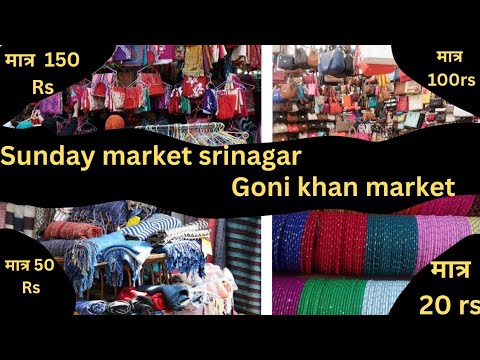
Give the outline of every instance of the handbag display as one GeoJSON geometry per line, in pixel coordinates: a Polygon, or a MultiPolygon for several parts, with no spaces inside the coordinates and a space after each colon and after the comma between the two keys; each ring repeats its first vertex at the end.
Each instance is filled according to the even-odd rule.
{"type": "Polygon", "coordinates": [[[343,83],[343,78],[341,78],[331,75],[325,75],[321,78],[323,78],[323,83],[343,83]]]}
{"type": "Polygon", "coordinates": [[[316,96],[320,95],[317,84],[316,84],[312,83],[314,84],[308,84],[307,87],[308,90],[307,93],[308,96],[316,96]]]}
{"type": "Polygon", "coordinates": [[[304,122],[302,122],[298,124],[299,126],[299,131],[302,132],[307,132],[309,127],[308,128],[308,123],[304,122]]]}
{"type": "Polygon", "coordinates": [[[298,136],[299,139],[304,139],[308,138],[308,133],[306,132],[300,132],[298,136]]]}
{"type": "Polygon", "coordinates": [[[424,114],[417,112],[408,112],[406,116],[405,124],[404,125],[405,127],[414,128],[421,128],[424,118],[425,114],[424,114]]]}
{"type": "Polygon", "coordinates": [[[276,82],[284,82],[286,78],[286,73],[283,71],[273,71],[273,81],[276,82]]]}
{"type": "Polygon", "coordinates": [[[320,60],[318,67],[320,74],[325,75],[334,75],[343,73],[345,69],[345,64],[344,53],[339,47],[333,50],[325,53],[321,55],[320,60]]]}
{"type": "Polygon", "coordinates": [[[278,56],[277,63],[277,67],[281,69],[289,70],[293,70],[297,68],[295,65],[295,60],[293,55],[286,54],[281,52],[278,56]]]}
{"type": "MultiPolygon", "coordinates": [[[[336,97],[336,95],[332,87],[329,90],[328,102],[329,108],[329,114],[338,114],[342,112],[343,110],[342,106],[341,106],[336,97]]],[[[324,106],[324,108],[326,104],[327,105],[326,103],[324,106]]]]}
{"type": "Polygon", "coordinates": [[[316,82],[316,78],[315,73],[311,73],[303,75],[303,80],[304,84],[308,85],[310,84],[314,84],[316,82]]]}
{"type": "Polygon", "coordinates": [[[360,45],[356,47],[354,62],[354,66],[356,66],[358,74],[367,76],[387,74],[391,73],[395,71],[396,65],[390,45],[360,45]]]}
{"type": "Polygon", "coordinates": [[[299,119],[297,114],[295,113],[287,113],[287,122],[289,123],[298,122],[299,119]]]}
{"type": "Polygon", "coordinates": [[[281,102],[284,100],[281,95],[281,91],[280,87],[276,86],[273,89],[272,93],[273,97],[273,101],[274,103],[281,102]]]}
{"type": "Polygon", "coordinates": [[[447,114],[446,117],[446,122],[449,123],[455,122],[456,120],[455,116],[452,114],[447,114]]]}
{"type": "Polygon", "coordinates": [[[423,110],[423,106],[422,102],[421,95],[408,95],[408,110],[410,111],[414,111],[423,110]]]}
{"type": "Polygon", "coordinates": [[[305,49],[303,47],[297,48],[297,46],[295,46],[295,66],[301,68],[301,69],[305,69],[309,68],[308,60],[308,56],[305,49]]]}
{"type": "Polygon", "coordinates": [[[408,81],[404,83],[405,85],[405,93],[408,94],[417,94],[421,92],[421,86],[417,83],[414,81],[408,81]]]}
{"type": "Polygon", "coordinates": [[[280,87],[280,93],[282,98],[286,100],[292,99],[297,97],[297,88],[295,84],[293,83],[287,83],[285,84],[281,84],[280,87]]]}
{"type": "Polygon", "coordinates": [[[273,54],[277,55],[281,53],[286,53],[287,51],[288,45],[272,45],[272,50],[273,54]]]}
{"type": "Polygon", "coordinates": [[[335,131],[338,132],[348,132],[350,128],[350,122],[346,120],[342,121],[337,121],[335,124],[335,131]]]}
{"type": "Polygon", "coordinates": [[[310,48],[308,59],[308,64],[310,68],[317,69],[319,60],[319,51],[316,49],[312,47],[313,48],[310,48]]]}
{"type": "Polygon", "coordinates": [[[455,106],[453,111],[453,115],[456,117],[471,117],[475,116],[473,114],[462,109],[456,106],[455,106]]]}
{"type": "Polygon", "coordinates": [[[284,123],[274,123],[273,126],[273,134],[285,133],[288,132],[288,128],[286,124],[284,123]]]}
{"type": "Polygon", "coordinates": [[[281,133],[283,134],[274,134],[273,139],[274,142],[279,142],[288,141],[288,136],[289,135],[281,133]]]}
{"type": "Polygon", "coordinates": [[[376,107],[378,102],[378,98],[374,96],[373,97],[369,97],[368,99],[368,103],[370,108],[374,108],[376,107]]]}
{"type": "Polygon", "coordinates": [[[431,98],[429,102],[429,109],[442,108],[444,104],[443,103],[443,99],[439,98],[431,98]]]}
{"type": "Polygon", "coordinates": [[[286,126],[288,127],[288,132],[291,133],[298,133],[300,130],[298,124],[294,123],[290,123],[286,126]]]}
{"type": "Polygon", "coordinates": [[[394,85],[394,95],[396,96],[400,95],[404,95],[405,93],[405,89],[406,83],[401,83],[400,81],[396,81],[394,85]]]}
{"type": "Polygon", "coordinates": [[[422,104],[424,104],[425,105],[430,103],[430,94],[423,93],[421,94],[421,98],[422,104]]]}
{"type": "Polygon", "coordinates": [[[352,106],[352,97],[349,95],[344,95],[342,98],[342,103],[344,107],[348,107],[352,106]]]}

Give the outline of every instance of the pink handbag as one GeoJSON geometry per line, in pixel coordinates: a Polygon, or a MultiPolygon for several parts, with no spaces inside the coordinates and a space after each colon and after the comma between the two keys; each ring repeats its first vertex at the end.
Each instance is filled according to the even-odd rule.
{"type": "Polygon", "coordinates": [[[315,74],[311,74],[307,76],[313,75],[313,79],[311,83],[310,81],[307,86],[308,92],[307,90],[307,95],[310,96],[320,96],[320,93],[318,87],[317,80],[317,76],[316,78],[315,74]]]}
{"type": "Polygon", "coordinates": [[[409,107],[408,106],[408,96],[401,96],[403,97],[399,97],[397,102],[396,111],[397,113],[404,112],[408,112],[409,107]]]}

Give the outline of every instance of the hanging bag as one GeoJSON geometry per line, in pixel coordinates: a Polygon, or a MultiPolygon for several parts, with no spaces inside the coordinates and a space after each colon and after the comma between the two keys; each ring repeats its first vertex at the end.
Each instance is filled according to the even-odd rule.
{"type": "Polygon", "coordinates": [[[329,113],[332,114],[338,114],[342,112],[343,110],[342,106],[339,103],[333,90],[333,88],[330,88],[329,105],[329,113]]]}
{"type": "Polygon", "coordinates": [[[418,95],[408,95],[408,110],[411,111],[416,111],[423,110],[422,97],[420,94],[418,95]]]}
{"type": "Polygon", "coordinates": [[[288,54],[282,53],[278,55],[277,66],[280,69],[288,70],[292,70],[296,69],[294,56],[288,54]]]}
{"type": "Polygon", "coordinates": [[[317,69],[319,58],[319,51],[316,49],[312,47],[311,46],[309,53],[308,59],[308,63],[309,67],[313,69],[317,69]]]}
{"type": "Polygon", "coordinates": [[[399,113],[407,112],[409,109],[409,100],[408,96],[403,96],[398,98],[396,109],[396,112],[399,113]]]}
{"type": "Polygon", "coordinates": [[[302,69],[306,69],[309,68],[308,61],[308,56],[305,49],[303,47],[297,48],[297,46],[295,46],[295,65],[300,68],[302,69]]]}
{"type": "Polygon", "coordinates": [[[287,83],[285,84],[281,84],[280,88],[280,92],[281,96],[284,100],[289,100],[297,97],[297,89],[296,85],[293,81],[292,78],[289,78],[287,83]]]}
{"type": "Polygon", "coordinates": [[[421,117],[421,113],[417,112],[408,112],[406,118],[404,126],[410,128],[419,128],[421,127],[421,123],[420,121],[421,117]]]}

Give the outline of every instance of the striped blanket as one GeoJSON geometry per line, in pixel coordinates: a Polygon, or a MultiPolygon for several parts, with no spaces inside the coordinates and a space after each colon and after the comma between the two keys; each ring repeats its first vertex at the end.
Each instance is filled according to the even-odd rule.
{"type": "Polygon", "coordinates": [[[52,239],[62,239],[71,240],[100,237],[103,233],[102,228],[93,225],[81,223],[66,222],[62,221],[57,221],[50,224],[45,230],[44,238],[47,240],[52,239]]]}
{"type": "MultiPolygon", "coordinates": [[[[16,230],[23,233],[28,236],[33,237],[33,232],[35,213],[35,207],[31,206],[26,206],[16,205],[12,203],[8,203],[5,207],[4,224],[4,228],[16,230]]],[[[0,218],[2,215],[3,205],[0,209],[0,218]]]]}
{"type": "Polygon", "coordinates": [[[166,230],[178,227],[182,225],[179,220],[170,216],[162,214],[155,214],[150,217],[142,221],[138,224],[133,226],[122,228],[121,232],[124,234],[127,239],[141,240],[145,240],[157,233],[166,230]]]}
{"type": "Polygon", "coordinates": [[[239,288],[234,294],[235,308],[237,312],[247,314],[261,314],[261,222],[260,217],[250,217],[248,218],[241,218],[227,219],[226,223],[227,267],[232,273],[239,288]]]}

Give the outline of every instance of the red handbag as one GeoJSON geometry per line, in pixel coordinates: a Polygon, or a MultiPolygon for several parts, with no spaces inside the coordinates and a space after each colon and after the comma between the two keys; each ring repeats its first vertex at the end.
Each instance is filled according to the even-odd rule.
{"type": "Polygon", "coordinates": [[[286,75],[284,71],[273,71],[273,82],[277,83],[281,82],[280,83],[285,81],[286,75]]]}
{"type": "Polygon", "coordinates": [[[397,101],[396,111],[397,113],[402,112],[408,112],[408,96],[402,96],[404,97],[399,97],[397,101]]]}
{"type": "Polygon", "coordinates": [[[330,94],[328,102],[329,102],[329,113],[332,114],[338,114],[342,113],[343,109],[342,107],[338,101],[332,88],[330,88],[330,94]]]}
{"type": "Polygon", "coordinates": [[[435,121],[436,115],[437,114],[427,114],[426,116],[426,120],[427,122],[431,122],[435,121]]]}

